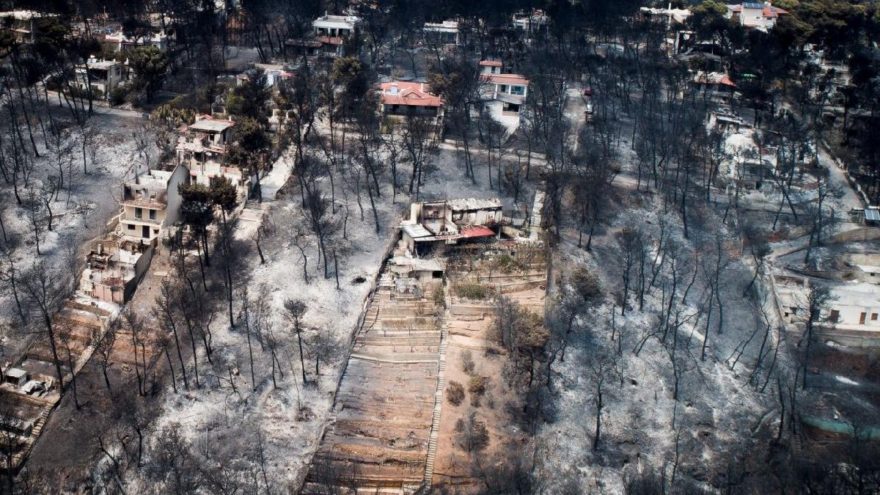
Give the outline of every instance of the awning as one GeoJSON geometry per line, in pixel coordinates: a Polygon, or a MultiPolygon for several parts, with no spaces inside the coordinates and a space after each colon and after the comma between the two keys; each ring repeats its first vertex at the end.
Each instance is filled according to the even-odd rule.
{"type": "Polygon", "coordinates": [[[471,226],[469,227],[464,227],[461,231],[461,237],[465,238],[469,238],[490,237],[495,236],[495,232],[487,227],[483,226],[471,226]]]}

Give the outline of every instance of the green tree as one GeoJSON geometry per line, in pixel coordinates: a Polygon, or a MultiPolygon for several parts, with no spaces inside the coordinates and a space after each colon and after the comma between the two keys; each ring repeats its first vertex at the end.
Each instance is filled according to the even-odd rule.
{"type": "Polygon", "coordinates": [[[226,102],[226,108],[228,113],[235,116],[252,118],[262,123],[266,121],[267,117],[266,112],[266,103],[271,95],[267,83],[267,79],[264,71],[259,68],[248,73],[244,81],[240,84],[231,89],[226,102]]]}
{"type": "Polygon", "coordinates": [[[135,75],[133,84],[134,88],[143,91],[148,101],[151,101],[157,90],[161,87],[166,76],[169,65],[169,60],[166,54],[154,46],[138,47],[132,51],[130,58],[130,65],[135,75]]]}
{"type": "Polygon", "coordinates": [[[268,156],[267,152],[271,144],[269,137],[264,128],[258,121],[250,117],[245,117],[239,121],[233,129],[235,142],[227,156],[227,161],[246,171],[251,175],[256,177],[256,182],[253,193],[257,198],[262,199],[261,193],[260,176],[268,161],[268,156]]]}
{"type": "Polygon", "coordinates": [[[725,18],[727,11],[727,7],[723,2],[716,0],[705,0],[692,9],[693,14],[689,20],[694,29],[700,38],[706,40],[720,39],[722,42],[728,38],[733,25],[729,20],[725,18]]]}

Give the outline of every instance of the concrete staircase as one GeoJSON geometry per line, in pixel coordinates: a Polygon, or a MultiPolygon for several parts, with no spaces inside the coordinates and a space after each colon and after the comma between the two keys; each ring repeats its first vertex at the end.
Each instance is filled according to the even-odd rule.
{"type": "MultiPolygon", "coordinates": [[[[429,439],[428,454],[425,469],[424,485],[430,487],[432,482],[439,438],[439,429],[445,385],[446,353],[448,344],[449,330],[448,323],[444,323],[441,332],[441,341],[439,349],[439,360],[437,381],[431,431],[429,439]]],[[[446,300],[446,306],[449,307],[449,296],[447,291],[446,300]]],[[[449,321],[448,317],[444,320],[449,321]]]]}

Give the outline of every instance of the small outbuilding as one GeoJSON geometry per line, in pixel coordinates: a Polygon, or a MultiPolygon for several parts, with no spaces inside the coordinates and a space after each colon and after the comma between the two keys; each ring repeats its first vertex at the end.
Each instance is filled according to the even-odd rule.
{"type": "Polygon", "coordinates": [[[8,368],[4,374],[4,382],[15,386],[16,387],[21,387],[26,384],[29,378],[28,372],[24,370],[19,368],[8,368]]]}

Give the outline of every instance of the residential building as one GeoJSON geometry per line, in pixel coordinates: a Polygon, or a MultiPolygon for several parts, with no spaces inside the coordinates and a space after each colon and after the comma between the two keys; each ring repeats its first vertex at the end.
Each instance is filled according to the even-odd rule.
{"type": "Polygon", "coordinates": [[[876,285],[880,285],[880,253],[861,253],[850,253],[843,257],[844,262],[849,271],[845,276],[866,283],[876,285]]]}
{"type": "Polygon", "coordinates": [[[118,231],[126,240],[148,244],[159,237],[161,229],[175,223],[178,219],[182,199],[178,189],[188,181],[189,176],[187,166],[177,165],[160,169],[154,169],[145,174],[138,176],[134,181],[123,183],[122,211],[119,217],[118,231]]]}
{"type": "Polygon", "coordinates": [[[481,91],[484,97],[490,100],[498,101],[503,104],[502,110],[505,112],[519,112],[520,108],[525,102],[528,95],[528,89],[529,81],[524,76],[517,74],[490,73],[481,75],[482,90],[481,91]]]}
{"type": "Polygon", "coordinates": [[[188,169],[190,182],[208,186],[212,178],[222,176],[226,178],[242,192],[246,191],[250,179],[237,167],[232,167],[224,165],[225,158],[232,140],[232,129],[235,124],[232,120],[217,119],[210,116],[202,115],[192,124],[186,127],[178,141],[177,152],[178,161],[188,169]]]}
{"type": "Polygon", "coordinates": [[[503,220],[502,203],[499,199],[481,199],[467,198],[462,199],[417,203],[411,204],[410,217],[401,223],[401,249],[413,255],[421,254],[437,243],[455,244],[461,241],[476,240],[497,236],[495,229],[503,220]]]}
{"type": "Polygon", "coordinates": [[[326,14],[313,21],[312,25],[315,38],[321,45],[320,51],[328,55],[339,56],[342,54],[342,48],[345,41],[355,34],[360,18],[353,16],[332,15],[326,14]]]}
{"type": "Polygon", "coordinates": [[[360,22],[360,18],[353,16],[332,15],[327,14],[314,20],[312,24],[315,36],[320,37],[324,36],[331,37],[348,38],[354,34],[358,23],[360,22]]]}
{"type": "Polygon", "coordinates": [[[57,17],[57,15],[53,14],[29,10],[14,10],[8,11],[0,12],[0,30],[11,33],[19,43],[32,43],[34,42],[39,20],[57,17]]]}
{"type": "Polygon", "coordinates": [[[501,60],[486,59],[488,60],[481,60],[479,63],[480,69],[480,73],[484,75],[491,74],[499,74],[502,72],[503,64],[501,60]]]}
{"type": "Polygon", "coordinates": [[[285,41],[285,52],[288,57],[293,58],[303,56],[314,56],[320,53],[323,45],[319,40],[315,39],[293,38],[285,41]]]}
{"type": "Polygon", "coordinates": [[[451,20],[446,20],[439,23],[425,23],[423,29],[425,41],[430,44],[453,45],[458,45],[460,41],[459,21],[451,20]]]}
{"type": "Polygon", "coordinates": [[[512,27],[518,30],[524,31],[527,33],[537,32],[546,28],[549,24],[550,19],[542,10],[534,9],[530,12],[526,12],[522,11],[517,13],[512,16],[512,27]]]}
{"type": "Polygon", "coordinates": [[[161,31],[141,36],[127,36],[123,31],[118,31],[104,36],[104,44],[109,46],[117,52],[123,52],[134,48],[146,46],[152,46],[157,48],[162,51],[167,50],[169,38],[167,34],[161,31]]]}
{"type": "Polygon", "coordinates": [[[422,116],[442,119],[443,113],[443,102],[441,98],[431,93],[424,83],[412,82],[393,81],[380,84],[379,89],[381,110],[384,115],[407,116],[422,116]]]}
{"type": "Polygon", "coordinates": [[[293,72],[287,69],[284,65],[278,64],[267,64],[255,63],[254,68],[263,70],[266,78],[266,87],[275,87],[282,81],[293,77],[293,72]]]}
{"type": "Polygon", "coordinates": [[[93,56],[87,60],[86,64],[76,66],[76,84],[80,89],[85,90],[90,87],[92,90],[105,99],[109,98],[110,92],[125,82],[126,78],[126,73],[124,64],[115,60],[110,60],[98,59],[93,56]]]}
{"type": "Polygon", "coordinates": [[[830,297],[821,315],[821,321],[819,325],[825,333],[832,335],[836,333],[842,336],[852,337],[861,336],[874,339],[880,339],[880,288],[874,284],[862,282],[837,285],[830,290],[830,297]]]}
{"type": "Polygon", "coordinates": [[[640,10],[641,15],[650,19],[664,19],[669,27],[672,23],[680,24],[684,24],[688,18],[693,14],[689,9],[665,8],[641,7],[640,10]]]}
{"type": "Polygon", "coordinates": [[[199,164],[210,161],[222,162],[231,141],[231,130],[235,124],[232,120],[218,119],[206,115],[196,116],[196,121],[184,129],[177,146],[177,159],[192,170],[199,164]]]}
{"type": "Polygon", "coordinates": [[[727,74],[720,72],[713,72],[697,71],[692,80],[693,86],[708,96],[727,98],[731,96],[736,89],[736,85],[727,74]]]}
{"type": "Polygon", "coordinates": [[[786,10],[773,6],[768,0],[762,3],[758,2],[744,2],[740,4],[728,4],[726,17],[738,23],[742,26],[746,28],[756,29],[766,31],[774,27],[779,17],[788,14],[786,10]]]}
{"type": "Polygon", "coordinates": [[[79,289],[81,293],[96,300],[120,305],[130,300],[139,282],[147,272],[156,246],[155,242],[144,244],[140,240],[134,241],[117,231],[100,240],[95,242],[86,258],[86,266],[81,276],[79,289]]]}

